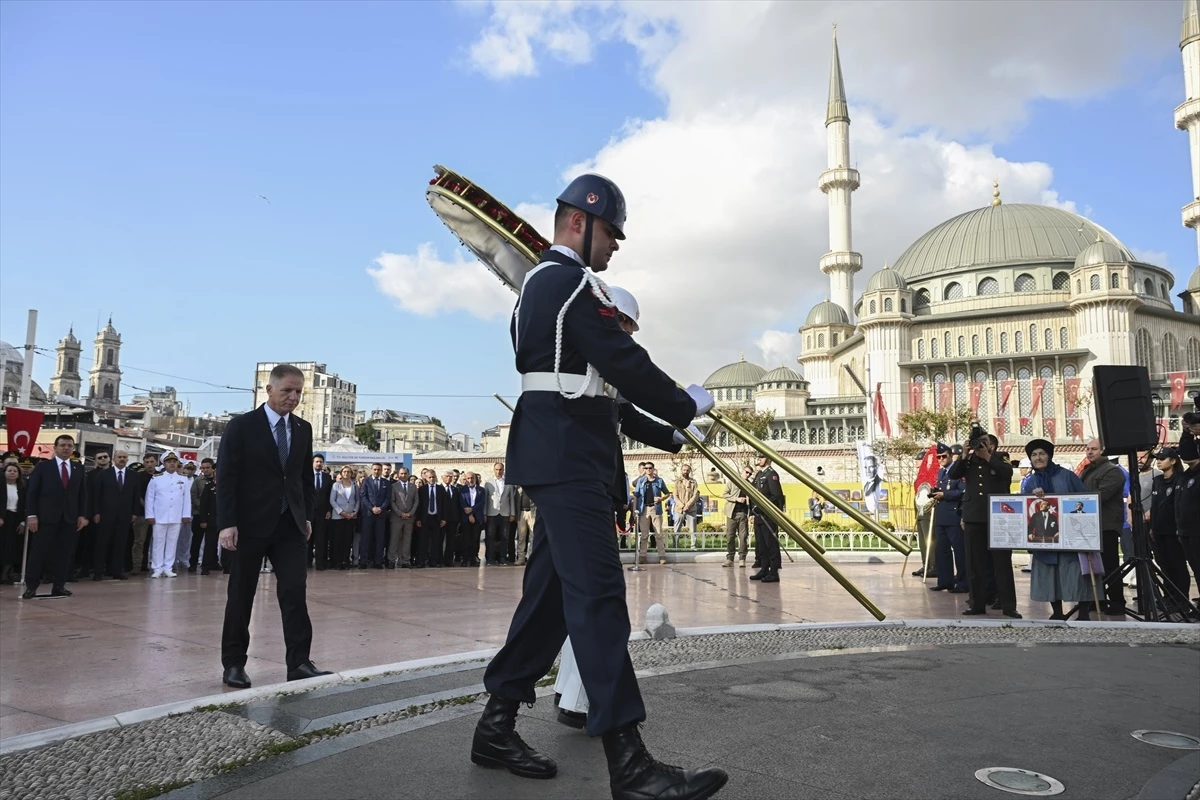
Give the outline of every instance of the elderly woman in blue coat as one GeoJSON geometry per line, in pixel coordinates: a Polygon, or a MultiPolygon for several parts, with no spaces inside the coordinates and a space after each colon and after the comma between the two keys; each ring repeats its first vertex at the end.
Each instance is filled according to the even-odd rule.
{"type": "MultiPolygon", "coordinates": [[[[1089,610],[1094,600],[1092,586],[1084,576],[1079,553],[1071,551],[1032,550],[1031,601],[1050,602],[1053,612],[1049,620],[1065,620],[1063,600],[1080,604],[1079,621],[1090,620],[1089,610]]],[[[1026,452],[1031,464],[1031,471],[1022,484],[1022,494],[1040,497],[1048,495],[1083,493],[1089,492],[1081,479],[1072,471],[1053,462],[1054,445],[1045,439],[1035,439],[1026,444],[1026,452]]]]}

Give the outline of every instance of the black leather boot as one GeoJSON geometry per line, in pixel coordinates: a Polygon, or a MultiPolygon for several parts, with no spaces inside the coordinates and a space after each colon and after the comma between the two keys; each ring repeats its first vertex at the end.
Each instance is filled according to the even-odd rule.
{"type": "Polygon", "coordinates": [[[641,739],[636,722],[603,734],[603,743],[608,763],[613,800],[703,800],[712,796],[724,786],[728,779],[727,773],[719,768],[711,767],[694,770],[686,770],[656,761],[647,751],[641,739]]]}
{"type": "Polygon", "coordinates": [[[474,733],[471,757],[472,763],[489,768],[507,769],[512,773],[521,777],[544,779],[553,778],[557,773],[557,764],[551,759],[542,755],[525,743],[514,729],[519,705],[518,701],[491,695],[474,733]]]}
{"type": "Polygon", "coordinates": [[[758,572],[750,576],[750,580],[758,581],[763,579],[770,571],[768,567],[762,567],[758,572]]]}

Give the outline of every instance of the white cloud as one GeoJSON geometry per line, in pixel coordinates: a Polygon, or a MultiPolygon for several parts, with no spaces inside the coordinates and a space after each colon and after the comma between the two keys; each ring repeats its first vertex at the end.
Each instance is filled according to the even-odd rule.
{"type": "MultiPolygon", "coordinates": [[[[1132,77],[1139,59],[1177,57],[1179,4],[1116,2],[1089,5],[1082,15],[1077,4],[1024,2],[684,3],[643,0],[637,3],[497,2],[471,52],[475,66],[493,79],[536,74],[539,58],[574,64],[590,56],[599,41],[618,40],[636,49],[644,75],[667,104],[662,118],[630,121],[601,151],[563,173],[564,180],[587,168],[617,179],[629,200],[628,238],[605,278],[636,293],[643,312],[640,339],[680,381],[695,381],[744,352],[793,366],[799,348],[794,332],[812,305],[826,298],[828,282],[816,267],[829,242],[827,201],[815,185],[826,164],[825,117],[830,65],[830,26],[836,10],[842,66],[851,106],[851,156],[864,181],[853,197],[854,246],[867,262],[855,284],[860,292],[871,272],[896,259],[916,237],[945,219],[991,202],[993,178],[999,180],[1003,201],[1040,203],[1075,210],[1075,202],[1054,190],[1052,165],[1036,161],[1014,162],[997,155],[992,143],[1022,123],[1032,100],[1077,101],[1096,95],[1132,77]]],[[[550,207],[515,206],[544,234],[549,234],[550,207]]],[[[408,261],[403,270],[435,267],[432,250],[422,249],[408,261]]],[[[1120,235],[1119,221],[1096,220],[1120,235]]],[[[451,297],[437,302],[470,311],[451,297]]]]}
{"type": "Polygon", "coordinates": [[[1130,251],[1138,261],[1169,269],[1168,254],[1163,251],[1130,247],[1130,251]]]}
{"type": "Polygon", "coordinates": [[[420,244],[415,255],[382,253],[367,271],[382,293],[394,299],[400,309],[423,316],[433,316],[443,313],[465,312],[482,319],[508,318],[514,304],[514,295],[497,279],[492,278],[474,258],[466,259],[457,251],[450,261],[442,260],[431,243],[420,244]]]}

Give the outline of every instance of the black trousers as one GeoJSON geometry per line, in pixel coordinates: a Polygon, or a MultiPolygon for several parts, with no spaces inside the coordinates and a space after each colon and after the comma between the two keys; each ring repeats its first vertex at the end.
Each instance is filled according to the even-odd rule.
{"type": "Polygon", "coordinates": [[[490,662],[485,674],[485,686],[491,694],[531,704],[535,698],[535,684],[550,670],[568,632],[589,703],[587,731],[593,737],[645,718],[645,709],[628,651],[630,627],[625,582],[612,521],[611,499],[602,480],[524,487],[538,507],[533,546],[525,568],[522,598],[516,608],[505,645],[490,662]]]}
{"type": "Polygon", "coordinates": [[[1157,535],[1153,540],[1153,551],[1154,559],[1165,576],[1174,587],[1174,591],[1168,590],[1164,592],[1168,601],[1181,601],[1189,596],[1190,580],[1187,558],[1180,536],[1174,535],[1157,535]]]}
{"type": "Polygon", "coordinates": [[[131,520],[111,521],[102,519],[95,536],[92,570],[94,575],[102,575],[106,572],[114,577],[124,573],[125,562],[128,549],[128,539],[131,527],[131,520]]]}
{"type": "Polygon", "coordinates": [[[21,568],[22,554],[21,539],[17,533],[18,525],[25,520],[18,518],[17,513],[4,510],[3,515],[4,524],[0,528],[0,569],[9,568],[15,579],[21,568]]]}
{"type": "Polygon", "coordinates": [[[194,567],[200,564],[200,554],[203,549],[203,562],[202,571],[220,570],[221,566],[218,562],[218,554],[219,532],[216,528],[214,523],[208,523],[209,528],[199,528],[200,523],[193,520],[193,537],[191,545],[191,563],[194,567]]]}
{"type": "Polygon", "coordinates": [[[33,534],[30,543],[26,579],[26,588],[35,592],[41,582],[44,572],[48,569],[52,579],[52,589],[63,589],[69,575],[71,554],[76,535],[75,520],[63,520],[55,522],[40,524],[38,532],[33,534]]]}
{"type": "Polygon", "coordinates": [[[493,564],[500,563],[506,558],[507,548],[508,518],[502,515],[492,515],[487,517],[485,548],[485,556],[487,563],[493,564]]]}
{"type": "Polygon", "coordinates": [[[459,521],[448,521],[444,527],[439,528],[439,536],[434,549],[434,554],[439,563],[445,566],[452,565],[455,548],[458,543],[458,536],[461,525],[459,521]]]}
{"type": "Polygon", "coordinates": [[[1003,611],[1016,612],[1015,583],[1012,568],[1012,550],[991,550],[988,546],[988,526],[984,523],[974,523],[963,521],[968,565],[969,601],[971,609],[986,610],[990,598],[987,582],[987,570],[989,563],[994,571],[995,589],[1003,611]]]}
{"type": "Polygon", "coordinates": [[[435,560],[434,555],[436,545],[442,535],[439,516],[425,514],[421,520],[421,526],[414,529],[414,548],[416,552],[416,564],[421,565],[430,565],[441,562],[435,560]]]}
{"type": "Polygon", "coordinates": [[[778,539],[778,532],[776,524],[773,520],[761,513],[757,513],[754,521],[756,545],[756,554],[760,562],[760,568],[767,568],[778,571],[781,567],[781,551],[778,539]]]}
{"type": "Polygon", "coordinates": [[[332,561],[336,564],[336,559],[331,558],[331,550],[332,538],[329,534],[333,519],[326,520],[323,512],[315,514],[316,518],[312,522],[311,552],[316,567],[325,568],[332,561]]]}
{"type": "Polygon", "coordinates": [[[274,531],[265,536],[255,536],[240,532],[236,550],[231,552],[232,559],[222,637],[222,664],[224,668],[245,666],[250,639],[249,625],[263,557],[269,558],[272,564],[281,614],[286,648],[286,665],[289,672],[310,659],[312,629],[306,603],[307,543],[305,535],[297,527],[290,510],[279,517],[274,531]]]}
{"type": "Polygon", "coordinates": [[[346,519],[339,517],[328,521],[327,531],[331,532],[333,541],[329,562],[330,566],[339,567],[349,565],[351,558],[351,552],[356,523],[356,519],[346,519]]]}
{"type": "Polygon", "coordinates": [[[454,555],[465,565],[469,565],[477,560],[480,534],[480,527],[479,518],[476,516],[476,522],[463,521],[459,525],[458,534],[454,548],[454,555]]]}
{"type": "Polygon", "coordinates": [[[1178,537],[1181,543],[1187,563],[1190,567],[1198,592],[1200,592],[1200,535],[1182,535],[1178,537]]]}
{"type": "MultiPolygon", "coordinates": [[[[1120,531],[1112,530],[1103,530],[1102,535],[1102,550],[1101,554],[1105,575],[1111,575],[1117,571],[1121,565],[1119,549],[1120,541],[1120,531]]],[[[1123,608],[1126,604],[1123,583],[1114,576],[1114,580],[1108,582],[1104,588],[1107,601],[1111,609],[1123,608]]]]}
{"type": "Polygon", "coordinates": [[[506,561],[511,564],[516,562],[516,535],[517,525],[516,520],[510,520],[504,516],[507,533],[506,561]]]}

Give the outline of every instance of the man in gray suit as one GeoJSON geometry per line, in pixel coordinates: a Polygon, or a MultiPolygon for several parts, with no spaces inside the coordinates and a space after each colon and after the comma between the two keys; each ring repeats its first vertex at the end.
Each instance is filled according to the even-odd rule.
{"type": "Polygon", "coordinates": [[[490,565],[499,565],[505,563],[510,523],[515,521],[518,508],[518,503],[516,486],[508,483],[504,477],[505,471],[503,462],[496,462],[493,467],[495,477],[487,481],[486,486],[487,494],[486,563],[490,565]]]}
{"type": "Polygon", "coordinates": [[[412,562],[411,555],[412,537],[419,499],[419,492],[415,483],[410,482],[408,470],[401,466],[396,473],[396,479],[390,486],[390,537],[388,545],[389,567],[409,568],[412,562]]]}

